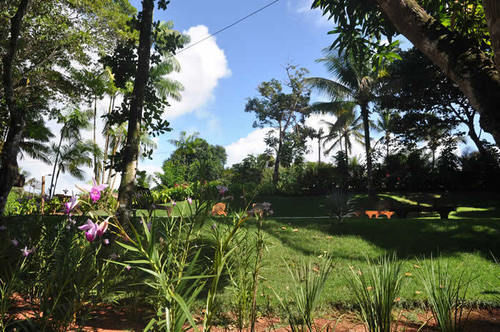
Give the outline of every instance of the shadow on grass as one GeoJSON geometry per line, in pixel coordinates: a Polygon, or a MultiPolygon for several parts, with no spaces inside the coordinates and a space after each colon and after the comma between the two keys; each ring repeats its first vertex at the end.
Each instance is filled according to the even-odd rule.
{"type": "Polygon", "coordinates": [[[491,253],[497,256],[500,252],[500,244],[498,240],[500,233],[500,221],[480,221],[472,219],[467,219],[450,221],[432,220],[406,220],[396,219],[388,221],[376,220],[378,221],[366,220],[347,222],[332,228],[329,234],[334,235],[357,235],[379,247],[389,251],[396,251],[400,256],[445,255],[452,255],[459,252],[480,252],[483,257],[493,260],[491,253]]]}
{"type": "MultiPolygon", "coordinates": [[[[335,223],[331,220],[318,220],[303,218],[305,219],[282,220],[289,227],[298,227],[316,230],[331,238],[350,236],[358,237],[387,252],[397,252],[398,256],[410,258],[434,255],[450,256],[460,253],[466,253],[479,252],[481,256],[493,262],[493,256],[500,257],[500,220],[487,220],[465,219],[445,221],[438,220],[406,219],[393,219],[389,220],[383,219],[371,220],[366,218],[346,220],[342,223],[335,223]]],[[[317,255],[317,250],[313,250],[309,243],[315,239],[299,239],[297,233],[275,231],[280,225],[275,222],[265,224],[264,229],[271,236],[283,243],[283,245],[307,255],[317,255]]],[[[333,255],[337,257],[364,260],[365,256],[354,257],[350,254],[337,252],[333,255]]]]}

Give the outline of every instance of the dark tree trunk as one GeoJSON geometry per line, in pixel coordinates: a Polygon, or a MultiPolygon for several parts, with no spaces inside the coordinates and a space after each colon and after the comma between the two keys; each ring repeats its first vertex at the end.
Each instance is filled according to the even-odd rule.
{"type": "MultiPolygon", "coordinates": [[[[105,144],[103,153],[102,166],[102,176],[101,183],[104,184],[105,182],[105,165],[104,165],[108,157],[109,142],[110,138],[109,129],[106,133],[105,144]]],[[[114,95],[110,97],[110,102],[108,110],[108,114],[110,114],[114,107],[114,103],[115,101],[116,95],[114,95]]]]}
{"type": "Polygon", "coordinates": [[[500,71],[500,4],[498,0],[483,0],[483,4],[487,23],[491,38],[491,45],[493,49],[494,53],[494,57],[497,71],[500,71]]]}
{"type": "Polygon", "coordinates": [[[318,135],[318,167],[320,166],[321,162],[321,137],[322,139],[321,135],[318,135]]]}
{"type": "Polygon", "coordinates": [[[53,195],[55,195],[55,191],[57,186],[58,180],[60,175],[61,167],[58,167],[57,173],[55,177],[56,178],[54,184],[54,190],[53,195]]]}
{"type": "Polygon", "coordinates": [[[279,179],[279,175],[280,157],[282,145],[281,132],[280,130],[280,136],[278,144],[278,147],[275,160],[273,176],[273,184],[276,189],[279,179]]]}
{"type": "MultiPolygon", "coordinates": [[[[348,164],[348,144],[347,137],[344,137],[345,151],[345,157],[348,164]]],[[[340,146],[342,146],[341,143],[340,146]]]]}
{"type": "Polygon", "coordinates": [[[130,218],[130,206],[134,189],[134,182],[136,174],[136,163],[139,153],[139,142],[140,130],[146,83],[148,79],[150,66],[150,58],[152,42],[152,22],[154,6],[154,0],[142,0],[143,7],[139,41],[137,73],[135,79],[129,117],[127,139],[123,156],[124,160],[124,167],[120,184],[118,201],[119,203],[118,214],[119,218],[122,223],[128,223],[130,218]]]}
{"type": "Polygon", "coordinates": [[[53,169],[51,177],[51,183],[49,189],[49,196],[51,199],[54,193],[55,193],[54,184],[55,179],[56,169],[59,159],[60,153],[60,149],[62,144],[63,136],[63,132],[61,132],[60,141],[59,139],[58,147],[56,153],[56,157],[54,163],[53,169]]]}
{"type": "MultiPolygon", "coordinates": [[[[451,79],[467,97],[473,107],[480,115],[480,123],[482,128],[493,135],[498,147],[500,139],[500,98],[496,98],[500,91],[500,64],[497,59],[496,67],[491,58],[479,49],[475,48],[473,44],[455,32],[451,31],[431,16],[414,0],[375,0],[399,32],[407,38],[451,79]]],[[[487,21],[491,34],[492,45],[496,54],[500,54],[498,50],[500,42],[500,23],[498,19],[500,15],[497,0],[484,0],[487,21]]]]}
{"type": "Polygon", "coordinates": [[[18,50],[18,41],[20,34],[23,18],[25,16],[30,0],[21,0],[16,13],[11,20],[10,37],[6,53],[3,59],[3,76],[2,78],[4,90],[4,99],[10,118],[9,131],[5,142],[2,148],[0,175],[0,215],[2,215],[7,201],[8,196],[17,177],[18,171],[17,157],[19,152],[19,146],[22,141],[25,125],[24,112],[16,103],[14,96],[14,85],[12,76],[16,53],[18,50]]]}
{"type": "MultiPolygon", "coordinates": [[[[96,126],[97,106],[97,95],[94,95],[94,103],[93,122],[93,142],[95,146],[96,144],[96,126]]],[[[94,178],[96,182],[99,182],[99,173],[98,169],[96,151],[93,152],[94,173],[94,178]]]]}
{"type": "MultiPolygon", "coordinates": [[[[110,159],[110,166],[106,183],[109,185],[111,184],[111,178],[113,173],[113,169],[115,162],[115,158],[119,145],[120,147],[121,141],[121,136],[120,136],[116,138],[113,146],[112,153],[110,159]]],[[[110,185],[111,189],[115,188],[114,187],[114,185],[110,185]]]]}
{"type": "Polygon", "coordinates": [[[386,136],[386,160],[389,156],[390,150],[390,134],[389,132],[386,136]]]}
{"type": "Polygon", "coordinates": [[[479,152],[482,156],[485,156],[486,154],[487,153],[483,143],[480,139],[475,130],[473,122],[471,122],[467,124],[469,130],[468,134],[469,136],[476,146],[479,152]]]}
{"type": "Polygon", "coordinates": [[[365,148],[366,159],[367,173],[367,190],[369,197],[374,195],[373,189],[372,166],[371,150],[370,141],[369,115],[368,104],[361,104],[361,111],[363,123],[364,130],[365,148]]]}

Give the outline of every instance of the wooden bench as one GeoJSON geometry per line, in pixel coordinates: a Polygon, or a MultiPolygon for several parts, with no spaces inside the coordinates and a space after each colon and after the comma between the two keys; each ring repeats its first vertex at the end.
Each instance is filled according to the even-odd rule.
{"type": "Polygon", "coordinates": [[[415,212],[419,213],[422,212],[436,212],[440,215],[440,219],[448,219],[449,213],[456,210],[457,206],[425,206],[418,205],[414,206],[407,206],[399,207],[394,209],[400,218],[406,218],[410,212],[415,212]]]}
{"type": "Polygon", "coordinates": [[[154,198],[149,188],[141,187],[137,186],[132,199],[132,203],[131,207],[133,212],[133,216],[136,217],[136,212],[141,209],[148,210],[149,216],[150,218],[154,210],[162,210],[167,211],[167,215],[171,217],[172,207],[171,205],[158,204],[154,202],[154,198]]]}

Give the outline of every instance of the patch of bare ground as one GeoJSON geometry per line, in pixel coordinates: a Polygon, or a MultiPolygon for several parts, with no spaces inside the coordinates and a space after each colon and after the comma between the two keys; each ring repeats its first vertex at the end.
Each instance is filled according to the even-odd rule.
{"type": "MultiPolygon", "coordinates": [[[[336,312],[329,315],[315,320],[317,331],[344,332],[366,332],[365,327],[354,312],[336,312]]],[[[415,311],[405,310],[398,313],[397,320],[393,327],[394,331],[403,332],[415,332],[420,331],[424,332],[439,331],[437,324],[433,318],[431,312],[415,311]]],[[[110,310],[99,313],[99,319],[96,319],[86,324],[83,331],[114,332],[127,330],[142,331],[143,326],[139,324],[131,324],[124,313],[110,310]]],[[[500,308],[493,309],[476,309],[466,312],[466,318],[464,324],[464,332],[500,332],[500,308]]],[[[258,318],[255,330],[259,332],[287,332],[291,331],[286,320],[281,319],[277,317],[269,318],[258,318]]],[[[229,324],[225,326],[217,326],[212,329],[213,332],[222,332],[239,331],[235,325],[229,324]]],[[[249,331],[248,327],[241,331],[249,331]]]]}
{"type": "MultiPolygon", "coordinates": [[[[109,305],[104,305],[93,309],[90,313],[91,319],[80,325],[74,324],[69,331],[119,332],[124,331],[142,331],[145,326],[144,313],[139,310],[133,313],[122,309],[117,309],[109,305]]],[[[364,326],[355,312],[335,310],[315,320],[316,331],[329,332],[362,332],[366,331],[364,326]]],[[[431,311],[413,310],[395,310],[396,320],[393,327],[393,331],[404,332],[415,332],[420,331],[424,332],[439,331],[436,321],[432,317],[431,311]]],[[[477,309],[464,310],[464,332],[500,332],[500,308],[477,309]]],[[[262,317],[257,320],[255,330],[259,332],[287,332],[291,331],[286,320],[275,317],[262,317]]],[[[32,309],[20,296],[15,296],[15,308],[11,312],[16,320],[33,319],[35,315],[32,309]]],[[[216,326],[210,331],[219,332],[240,331],[233,322],[220,326],[216,326]]],[[[230,315],[226,315],[226,321],[231,321],[230,315]]],[[[250,331],[246,327],[243,331],[250,331]]]]}

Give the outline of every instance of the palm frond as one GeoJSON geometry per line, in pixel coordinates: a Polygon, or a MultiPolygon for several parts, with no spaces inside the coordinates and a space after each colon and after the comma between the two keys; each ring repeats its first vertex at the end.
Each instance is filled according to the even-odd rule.
{"type": "Polygon", "coordinates": [[[306,78],[302,81],[308,86],[319,91],[332,99],[344,98],[350,96],[352,92],[350,88],[337,81],[319,77],[309,77],[311,78],[306,78]]]}

